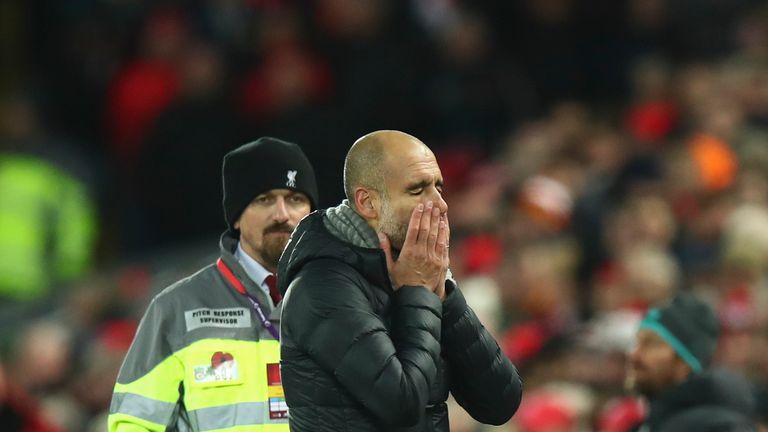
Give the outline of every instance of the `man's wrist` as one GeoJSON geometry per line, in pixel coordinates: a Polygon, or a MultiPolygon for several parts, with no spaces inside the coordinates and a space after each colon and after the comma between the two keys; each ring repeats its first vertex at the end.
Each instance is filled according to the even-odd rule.
{"type": "Polygon", "coordinates": [[[463,314],[467,307],[466,301],[456,283],[451,279],[447,279],[445,282],[446,294],[445,299],[443,302],[443,324],[447,324],[459,319],[463,314]]]}

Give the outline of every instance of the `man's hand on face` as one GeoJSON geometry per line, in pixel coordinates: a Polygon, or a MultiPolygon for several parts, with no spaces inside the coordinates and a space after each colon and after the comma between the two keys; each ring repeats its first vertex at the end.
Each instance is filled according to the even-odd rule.
{"type": "Polygon", "coordinates": [[[445,296],[445,278],[449,263],[448,247],[449,231],[447,216],[441,215],[439,209],[433,205],[432,201],[428,201],[426,205],[420,204],[416,206],[412,212],[403,246],[397,261],[393,260],[390,241],[385,233],[379,233],[380,243],[386,257],[388,270],[391,281],[395,290],[403,286],[422,286],[436,293],[443,300],[445,296]]]}
{"type": "Polygon", "coordinates": [[[445,282],[450,261],[449,256],[450,232],[450,227],[448,221],[447,213],[440,216],[440,220],[439,223],[443,226],[445,231],[444,238],[444,243],[441,245],[439,244],[440,236],[438,232],[438,244],[437,248],[442,248],[443,258],[445,264],[443,268],[436,288],[434,292],[439,296],[441,300],[444,300],[446,295],[445,288],[445,282]]]}

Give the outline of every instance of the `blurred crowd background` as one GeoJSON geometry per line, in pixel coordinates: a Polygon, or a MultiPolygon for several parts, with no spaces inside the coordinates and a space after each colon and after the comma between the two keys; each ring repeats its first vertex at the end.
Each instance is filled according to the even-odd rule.
{"type": "MultiPolygon", "coordinates": [[[[716,364],[745,373],[760,395],[768,376],[768,3],[754,0],[505,0],[474,2],[455,0],[8,0],[0,2],[0,321],[0,422],[4,430],[103,432],[115,376],[148,300],[163,287],[215,258],[219,233],[225,229],[221,206],[220,161],[225,152],[262,134],[299,142],[317,169],[323,208],[343,199],[342,166],[346,151],[356,138],[375,129],[399,129],[417,136],[435,150],[444,175],[452,225],[451,267],[470,302],[521,370],[526,386],[523,406],[504,431],[622,431],[643,415],[644,404],[623,391],[624,361],[642,312],[679,291],[693,292],[713,305],[723,326],[716,364]]],[[[457,408],[452,408],[452,431],[486,432],[457,408]]],[[[765,421],[768,402],[763,392],[756,412],[765,421]]]]}

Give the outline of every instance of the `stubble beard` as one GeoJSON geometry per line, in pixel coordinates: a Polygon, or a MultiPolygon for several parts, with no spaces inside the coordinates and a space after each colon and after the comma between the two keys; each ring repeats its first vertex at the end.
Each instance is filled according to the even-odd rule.
{"type": "Polygon", "coordinates": [[[387,235],[393,248],[397,251],[400,251],[403,247],[408,228],[407,224],[398,221],[387,199],[383,199],[381,203],[381,217],[379,229],[382,232],[387,235]]]}
{"type": "Polygon", "coordinates": [[[655,387],[652,382],[649,382],[647,377],[644,379],[638,377],[637,371],[631,370],[626,373],[624,384],[624,388],[629,392],[640,395],[646,398],[652,398],[659,391],[655,387]]]}

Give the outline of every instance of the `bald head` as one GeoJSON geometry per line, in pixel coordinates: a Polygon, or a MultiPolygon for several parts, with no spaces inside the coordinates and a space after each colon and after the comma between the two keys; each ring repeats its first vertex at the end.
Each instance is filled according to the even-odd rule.
{"type": "Polygon", "coordinates": [[[425,144],[413,136],[397,131],[384,130],[371,133],[362,137],[355,142],[348,153],[345,162],[344,180],[345,192],[353,209],[376,231],[386,234],[394,250],[400,250],[404,244],[410,220],[414,210],[419,204],[428,205],[433,204],[440,212],[441,216],[447,214],[447,203],[442,199],[443,179],[434,154],[425,144]]]}
{"type": "Polygon", "coordinates": [[[350,149],[345,159],[344,170],[344,186],[346,197],[350,202],[354,203],[355,188],[362,187],[374,190],[385,196],[387,192],[385,179],[390,169],[390,162],[406,148],[414,146],[422,147],[425,152],[431,152],[420,140],[403,132],[391,130],[380,130],[365,135],[357,140],[350,149]]]}

